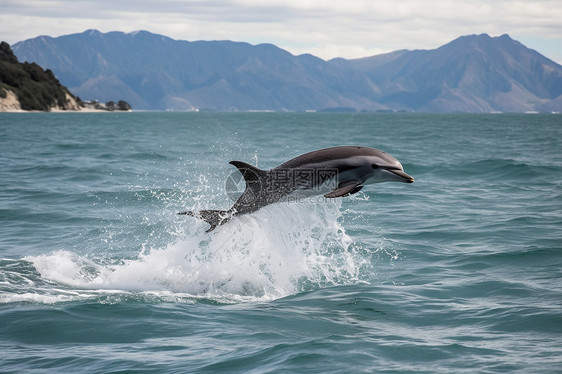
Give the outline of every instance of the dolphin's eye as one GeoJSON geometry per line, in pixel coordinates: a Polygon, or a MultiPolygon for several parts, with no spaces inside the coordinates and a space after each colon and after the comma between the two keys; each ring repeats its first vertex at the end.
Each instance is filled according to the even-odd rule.
{"type": "Polygon", "coordinates": [[[378,167],[378,165],[374,164],[371,165],[373,169],[377,169],[378,167]]]}

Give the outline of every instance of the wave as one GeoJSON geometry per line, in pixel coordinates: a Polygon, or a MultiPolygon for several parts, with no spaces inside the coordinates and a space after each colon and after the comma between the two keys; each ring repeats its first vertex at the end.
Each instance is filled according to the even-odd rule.
{"type": "Polygon", "coordinates": [[[513,159],[484,159],[465,163],[462,165],[456,164],[444,167],[444,171],[449,171],[448,175],[457,173],[464,178],[468,176],[472,177],[476,176],[481,178],[483,177],[487,178],[492,177],[496,179],[501,179],[512,178],[520,180],[522,179],[543,176],[548,176],[552,175],[553,171],[560,168],[550,165],[545,165],[530,163],[513,159]]]}
{"type": "Polygon", "coordinates": [[[321,203],[311,203],[303,209],[302,204],[278,204],[266,207],[255,213],[238,217],[209,234],[205,234],[206,224],[194,218],[188,218],[182,222],[187,228],[181,238],[161,248],[145,249],[131,259],[124,256],[111,259],[93,259],[65,250],[58,250],[45,255],[25,256],[19,266],[25,269],[23,277],[14,286],[24,288],[0,298],[0,302],[30,302],[51,303],[87,298],[105,299],[116,294],[129,299],[133,296],[190,301],[203,299],[224,302],[264,301],[335,285],[354,284],[371,281],[373,276],[376,248],[366,248],[352,240],[341,225],[340,200],[321,203]]]}
{"type": "Polygon", "coordinates": [[[168,158],[167,156],[160,153],[154,152],[136,152],[138,153],[133,153],[126,156],[126,159],[139,161],[158,160],[167,160],[168,158]]]}

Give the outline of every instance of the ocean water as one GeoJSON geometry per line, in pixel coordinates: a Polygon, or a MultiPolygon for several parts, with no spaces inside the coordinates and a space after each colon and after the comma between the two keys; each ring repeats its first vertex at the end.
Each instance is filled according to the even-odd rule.
{"type": "Polygon", "coordinates": [[[151,113],[0,113],[0,371],[8,373],[114,372],[203,373],[314,373],[481,372],[552,373],[562,371],[562,115],[493,114],[151,113]],[[401,160],[406,172],[415,177],[415,184],[386,183],[368,186],[350,198],[275,204],[233,220],[208,234],[205,222],[175,213],[187,209],[225,209],[233,205],[224,182],[237,174],[229,160],[240,160],[268,169],[307,151],[342,144],[366,145],[384,150],[401,160]]]}

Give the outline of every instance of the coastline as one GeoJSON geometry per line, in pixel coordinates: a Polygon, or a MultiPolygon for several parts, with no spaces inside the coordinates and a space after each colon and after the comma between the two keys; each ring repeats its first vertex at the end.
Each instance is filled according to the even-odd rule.
{"type": "Polygon", "coordinates": [[[132,112],[132,110],[108,109],[106,105],[96,107],[96,105],[89,102],[80,104],[79,102],[67,93],[66,96],[68,105],[65,109],[58,106],[51,107],[48,111],[36,110],[25,110],[21,108],[20,102],[14,92],[10,90],[5,90],[5,97],[0,97],[0,113],[33,113],[52,112],[56,113],[73,112],[90,113],[113,112],[132,112]]]}
{"type": "Polygon", "coordinates": [[[121,110],[111,111],[99,109],[84,108],[78,109],[71,109],[67,110],[56,108],[49,111],[29,110],[16,109],[0,110],[0,113],[127,113],[134,112],[131,110],[127,110],[123,111],[121,110]]]}

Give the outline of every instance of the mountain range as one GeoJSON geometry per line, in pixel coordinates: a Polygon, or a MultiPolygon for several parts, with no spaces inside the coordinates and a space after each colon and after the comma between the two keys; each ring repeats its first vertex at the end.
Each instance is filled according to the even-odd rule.
{"type": "Polygon", "coordinates": [[[52,71],[71,92],[85,100],[105,101],[116,97],[123,98],[135,109],[160,110],[185,110],[204,109],[226,111],[270,110],[281,111],[330,110],[443,112],[520,112],[533,111],[546,112],[562,110],[562,66],[505,35],[491,38],[488,34],[462,36],[434,50],[403,50],[365,58],[324,60],[309,54],[295,56],[271,44],[252,45],[244,42],[222,41],[183,41],[144,31],[129,33],[88,30],[82,33],[57,37],[41,36],[13,44],[12,49],[20,61],[34,62],[52,71]]]}

